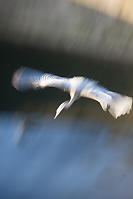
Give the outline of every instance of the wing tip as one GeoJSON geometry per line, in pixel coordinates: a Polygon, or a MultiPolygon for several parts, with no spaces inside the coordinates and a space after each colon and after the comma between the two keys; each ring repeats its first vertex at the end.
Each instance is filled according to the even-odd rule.
{"type": "Polygon", "coordinates": [[[19,87],[19,82],[21,78],[23,73],[26,69],[26,67],[21,67],[15,72],[14,73],[11,81],[13,86],[13,87],[17,89],[17,90],[21,89],[19,87]]]}

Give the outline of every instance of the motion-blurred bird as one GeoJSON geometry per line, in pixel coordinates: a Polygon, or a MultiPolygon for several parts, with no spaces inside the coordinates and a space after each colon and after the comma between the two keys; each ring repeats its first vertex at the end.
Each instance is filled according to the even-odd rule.
{"type": "Polygon", "coordinates": [[[93,99],[99,102],[105,112],[107,110],[111,113],[114,118],[116,118],[127,113],[129,114],[130,111],[132,107],[132,98],[130,97],[121,95],[115,92],[110,91],[99,85],[98,84],[97,82],[87,78],[81,77],[65,78],[50,74],[27,68],[21,68],[15,72],[12,79],[12,83],[15,88],[19,90],[24,90],[32,88],[35,89],[40,88],[51,87],[55,87],[61,89],[70,93],[70,100],[64,102],[60,105],[56,111],[55,119],[65,107],[65,109],[68,109],[73,103],[73,102],[81,97],[84,97],[93,99]]]}

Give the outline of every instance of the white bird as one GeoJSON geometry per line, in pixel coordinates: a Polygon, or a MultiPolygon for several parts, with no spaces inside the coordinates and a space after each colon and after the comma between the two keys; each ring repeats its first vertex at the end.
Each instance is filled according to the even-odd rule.
{"type": "Polygon", "coordinates": [[[61,89],[70,93],[70,100],[64,102],[60,105],[56,111],[56,114],[54,118],[56,118],[64,108],[67,109],[73,104],[73,102],[81,97],[84,97],[93,99],[99,102],[105,112],[107,110],[111,113],[114,118],[116,118],[127,113],[129,114],[130,111],[132,107],[132,98],[127,96],[124,96],[115,92],[110,91],[103,87],[99,85],[96,81],[83,77],[79,77],[67,78],[61,77],[54,75],[27,68],[19,68],[14,74],[12,79],[12,83],[15,88],[19,90],[24,90],[32,88],[35,89],[40,88],[51,87],[55,87],[61,89]]]}

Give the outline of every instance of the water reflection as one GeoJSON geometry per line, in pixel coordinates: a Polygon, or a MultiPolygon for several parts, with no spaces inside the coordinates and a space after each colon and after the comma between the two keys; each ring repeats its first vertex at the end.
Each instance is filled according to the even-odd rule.
{"type": "Polygon", "coordinates": [[[125,198],[132,198],[133,194],[132,186],[133,180],[133,162],[132,158],[133,148],[133,125],[130,123],[102,121],[93,118],[79,119],[72,117],[55,120],[48,115],[32,114],[28,114],[0,113],[0,155],[1,159],[0,168],[0,197],[3,198],[71,198],[125,198]],[[20,141],[16,143],[16,137],[18,140],[18,136],[20,141]],[[21,134],[20,138],[16,133],[21,134]]]}

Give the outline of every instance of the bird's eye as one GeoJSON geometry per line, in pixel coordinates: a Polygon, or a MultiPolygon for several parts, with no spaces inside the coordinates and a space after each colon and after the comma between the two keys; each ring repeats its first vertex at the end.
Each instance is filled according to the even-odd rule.
{"type": "Polygon", "coordinates": [[[109,110],[110,108],[110,104],[107,104],[107,106],[106,110],[109,110]]]}

